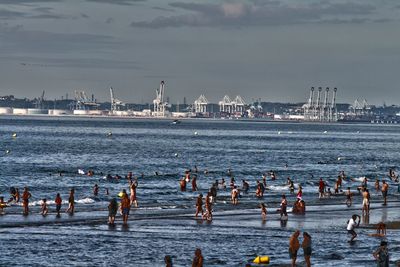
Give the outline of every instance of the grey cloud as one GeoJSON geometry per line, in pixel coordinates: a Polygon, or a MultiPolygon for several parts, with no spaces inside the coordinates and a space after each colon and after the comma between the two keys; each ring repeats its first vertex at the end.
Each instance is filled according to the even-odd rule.
{"type": "Polygon", "coordinates": [[[60,2],[64,0],[0,0],[0,4],[18,5],[34,4],[37,3],[49,3],[60,2]]]}
{"type": "Polygon", "coordinates": [[[133,5],[135,3],[140,2],[144,2],[147,0],[86,0],[87,2],[102,3],[118,5],[133,5]]]}
{"type": "Polygon", "coordinates": [[[20,17],[25,17],[26,15],[26,13],[16,11],[12,11],[7,9],[0,9],[0,19],[5,19],[3,20],[10,19],[14,19],[20,17]]]}
{"type": "Polygon", "coordinates": [[[152,7],[152,9],[157,10],[170,12],[174,12],[175,10],[171,8],[157,7],[152,7]]]}
{"type": "Polygon", "coordinates": [[[114,22],[114,19],[110,17],[111,18],[107,18],[105,22],[105,23],[110,24],[114,22]]]}
{"type": "Polygon", "coordinates": [[[0,25],[0,38],[2,41],[2,48],[0,54],[11,53],[17,51],[20,53],[53,53],[82,52],[107,51],[110,46],[118,46],[118,43],[112,36],[90,34],[72,33],[59,33],[40,31],[30,31],[26,30],[21,26],[10,26],[4,23],[0,25]]]}
{"type": "Polygon", "coordinates": [[[3,61],[11,62],[15,64],[18,64],[27,68],[35,68],[39,67],[48,68],[85,68],[108,69],[141,69],[138,63],[133,61],[123,61],[106,59],[92,58],[41,58],[35,57],[13,56],[4,56],[0,58],[3,61]]]}
{"type": "Polygon", "coordinates": [[[132,22],[130,26],[137,27],[153,28],[176,27],[186,26],[199,27],[210,27],[214,26],[233,27],[285,25],[308,23],[315,23],[327,21],[335,19],[352,22],[351,20],[364,20],[364,17],[375,13],[377,8],[371,4],[349,3],[332,3],[328,1],[314,3],[306,5],[287,5],[273,1],[267,1],[263,2],[254,0],[250,2],[238,2],[226,1],[221,4],[206,4],[179,2],[169,3],[171,7],[177,8],[191,12],[187,14],[168,16],[160,16],[150,21],[140,21],[132,22]]]}

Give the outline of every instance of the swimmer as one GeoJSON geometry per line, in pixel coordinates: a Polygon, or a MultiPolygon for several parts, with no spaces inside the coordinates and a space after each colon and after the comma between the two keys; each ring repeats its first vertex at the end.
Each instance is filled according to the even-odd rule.
{"type": "Polygon", "coordinates": [[[57,193],[55,200],[56,208],[57,216],[60,216],[61,204],[62,206],[62,201],[61,197],[59,193],[57,193]]]}
{"type": "Polygon", "coordinates": [[[377,227],[376,232],[377,230],[377,235],[382,236],[386,236],[386,224],[382,222],[381,222],[377,224],[377,227]]]}
{"type": "Polygon", "coordinates": [[[348,233],[352,235],[352,237],[349,242],[351,242],[357,237],[357,233],[354,230],[355,228],[359,226],[361,218],[359,215],[354,214],[350,220],[348,222],[347,229],[348,233]],[[357,220],[358,217],[358,223],[356,222],[357,220]]]}
{"type": "Polygon", "coordinates": [[[20,199],[20,195],[19,190],[18,188],[15,188],[15,192],[14,197],[16,203],[19,203],[20,199]]]}
{"type": "Polygon", "coordinates": [[[389,187],[385,180],[383,180],[382,183],[382,190],[381,188],[383,199],[384,197],[384,201],[383,205],[387,205],[387,201],[388,187],[389,187]]]}
{"type": "Polygon", "coordinates": [[[120,210],[123,217],[123,224],[126,225],[127,225],[128,218],[131,205],[130,206],[130,201],[128,196],[124,188],[123,193],[123,197],[122,195],[120,210]]]}
{"type": "Polygon", "coordinates": [[[68,200],[69,205],[66,211],[66,213],[70,213],[71,216],[74,212],[74,205],[75,203],[74,198],[75,200],[74,193],[74,189],[73,187],[70,191],[69,197],[68,200]]]}
{"type": "Polygon", "coordinates": [[[262,177],[262,179],[264,187],[268,186],[267,185],[266,180],[266,174],[263,174],[262,177]]]}
{"type": "Polygon", "coordinates": [[[48,212],[47,199],[42,199],[41,210],[41,212],[42,216],[46,216],[48,212]]]}
{"type": "Polygon", "coordinates": [[[352,204],[352,194],[350,190],[350,187],[348,187],[346,193],[345,193],[347,198],[346,200],[346,204],[349,208],[352,204]]]}
{"type": "Polygon", "coordinates": [[[195,254],[192,262],[192,267],[203,267],[203,265],[204,259],[202,255],[201,250],[202,249],[198,248],[195,250],[195,254]]]}
{"type": "Polygon", "coordinates": [[[266,221],[267,213],[266,205],[263,203],[260,204],[261,208],[261,213],[262,221],[266,221]]]}
{"type": "Polygon", "coordinates": [[[95,184],[93,190],[93,192],[94,196],[98,196],[98,194],[99,188],[97,184],[95,184]]]}
{"type": "Polygon", "coordinates": [[[291,180],[289,176],[287,179],[287,185],[289,185],[290,193],[293,194],[294,192],[294,184],[292,180],[291,180]]]}
{"type": "Polygon", "coordinates": [[[116,199],[114,198],[112,198],[109,203],[108,208],[109,213],[108,220],[108,224],[110,225],[114,225],[115,218],[118,210],[118,204],[116,199]]]}
{"type": "Polygon", "coordinates": [[[294,234],[290,237],[289,244],[289,255],[291,259],[291,266],[294,267],[296,266],[297,253],[300,247],[300,244],[298,238],[300,234],[300,230],[296,230],[294,234]]]}
{"type": "Polygon", "coordinates": [[[311,266],[311,262],[310,257],[311,259],[312,249],[311,244],[312,244],[311,240],[311,236],[306,232],[304,232],[303,235],[303,239],[302,246],[304,254],[305,262],[306,262],[306,266],[309,267],[311,266]]]}
{"type": "Polygon", "coordinates": [[[203,195],[201,194],[199,194],[198,198],[197,196],[196,205],[196,210],[195,217],[197,218],[199,213],[201,213],[202,217],[204,215],[203,210],[203,195]]]}
{"type": "Polygon", "coordinates": [[[22,196],[24,210],[23,214],[26,215],[28,215],[29,211],[29,200],[32,196],[30,192],[28,191],[28,187],[25,187],[22,196]]]}

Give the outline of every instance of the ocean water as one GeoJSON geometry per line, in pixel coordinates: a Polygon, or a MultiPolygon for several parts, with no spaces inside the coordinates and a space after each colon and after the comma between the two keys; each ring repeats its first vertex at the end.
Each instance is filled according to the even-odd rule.
{"type": "MultiPolygon", "coordinates": [[[[23,217],[21,205],[13,205],[5,209],[7,214],[0,216],[0,265],[65,266],[163,266],[163,259],[166,254],[173,256],[174,266],[190,266],[195,247],[201,247],[205,260],[205,266],[243,266],[258,255],[270,255],[272,267],[291,263],[287,252],[289,236],[297,229],[309,232],[313,238],[313,266],[374,266],[372,253],[381,240],[370,236],[374,223],[400,220],[398,185],[387,178],[389,168],[397,169],[400,164],[400,125],[315,124],[217,120],[184,120],[176,125],[170,120],[153,120],[97,118],[0,117],[0,195],[9,198],[9,188],[28,186],[32,194],[31,215],[23,217]],[[187,169],[193,169],[197,165],[199,191],[205,194],[213,181],[224,178],[229,189],[228,168],[231,169],[238,186],[243,178],[250,182],[250,192],[241,196],[239,206],[231,206],[229,190],[219,190],[214,210],[214,220],[210,223],[194,219],[196,192],[179,190],[179,180],[187,169]],[[350,186],[354,192],[364,176],[368,177],[372,195],[371,218],[363,218],[357,243],[347,243],[346,222],[353,213],[361,214],[361,200],[359,196],[354,197],[354,205],[349,208],[344,205],[344,195],[318,201],[317,184],[321,176],[332,188],[339,171],[344,171],[351,179],[344,181],[344,187],[350,186]],[[108,200],[123,189],[128,189],[126,180],[106,180],[106,174],[125,176],[130,170],[138,179],[139,186],[137,190],[139,208],[131,210],[129,227],[122,227],[119,218],[116,227],[111,228],[106,224],[108,200]],[[282,225],[276,212],[283,192],[288,195],[290,205],[296,197],[290,194],[285,180],[290,176],[297,185],[302,183],[307,209],[306,215],[301,216],[290,214],[286,225],[282,225]],[[74,216],[62,214],[61,218],[55,218],[53,200],[58,192],[66,202],[70,188],[76,188],[76,212],[74,216]],[[256,182],[269,170],[277,172],[277,180],[268,179],[265,197],[260,201],[254,194],[256,182]],[[388,207],[382,207],[381,195],[372,188],[376,178],[389,181],[390,200],[388,207]],[[39,215],[42,198],[48,199],[51,213],[45,218],[39,215]],[[261,222],[259,206],[261,201],[267,204],[268,218],[266,223],[261,222]],[[78,175],[78,169],[94,171],[94,176],[78,175]],[[94,197],[92,191],[96,182],[100,188],[99,197],[94,197]],[[109,195],[104,194],[107,187],[109,195]]],[[[393,263],[400,258],[400,230],[389,229],[387,238],[393,263]]],[[[304,264],[303,255],[299,253],[299,264],[304,264]]]]}

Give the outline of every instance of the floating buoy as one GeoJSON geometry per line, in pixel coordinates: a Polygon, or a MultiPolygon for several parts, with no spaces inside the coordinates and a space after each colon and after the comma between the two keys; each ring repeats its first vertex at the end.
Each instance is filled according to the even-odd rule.
{"type": "Polygon", "coordinates": [[[253,261],[253,263],[258,264],[268,264],[270,260],[269,256],[257,256],[253,261]]]}
{"type": "Polygon", "coordinates": [[[12,151],[9,150],[6,150],[5,153],[8,154],[12,151]]]}
{"type": "Polygon", "coordinates": [[[124,192],[120,191],[122,192],[118,193],[118,197],[122,198],[124,196],[124,192]]]}
{"type": "Polygon", "coordinates": [[[111,137],[112,136],[112,132],[108,132],[107,135],[107,137],[111,137]]]}
{"type": "Polygon", "coordinates": [[[178,157],[178,153],[175,153],[174,156],[177,157],[178,157]]]}
{"type": "Polygon", "coordinates": [[[195,130],[194,135],[198,135],[198,132],[196,131],[195,130]]]}
{"type": "Polygon", "coordinates": [[[14,138],[18,137],[17,136],[17,133],[13,133],[12,136],[14,138]]]}
{"type": "Polygon", "coordinates": [[[341,159],[341,157],[338,157],[337,160],[340,161],[341,159]]]}
{"type": "Polygon", "coordinates": [[[322,132],[325,134],[326,134],[329,132],[327,131],[322,132]]]}
{"type": "Polygon", "coordinates": [[[278,131],[278,135],[282,134],[280,133],[282,132],[278,131]]]}

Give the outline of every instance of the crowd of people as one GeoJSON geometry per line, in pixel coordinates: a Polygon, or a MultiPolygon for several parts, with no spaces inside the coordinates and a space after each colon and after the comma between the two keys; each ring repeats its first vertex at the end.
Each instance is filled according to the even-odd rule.
{"type": "MultiPolygon", "coordinates": [[[[128,182],[129,194],[125,188],[119,195],[120,200],[114,197],[110,199],[108,206],[108,223],[114,226],[116,217],[119,210],[122,217],[122,221],[125,226],[128,222],[128,219],[131,207],[138,207],[137,195],[136,191],[138,187],[138,179],[133,177],[132,171],[125,177],[128,182]]],[[[227,186],[224,178],[223,178],[212,183],[205,196],[201,193],[198,194],[195,205],[196,209],[194,217],[197,218],[200,214],[202,219],[209,221],[213,221],[213,206],[216,202],[217,198],[217,192],[220,190],[226,190],[227,186]]],[[[21,195],[18,189],[13,187],[10,191],[11,195],[9,201],[4,201],[4,197],[0,197],[0,213],[4,214],[4,209],[10,203],[17,203],[22,202],[23,214],[28,216],[29,212],[29,205],[32,195],[28,187],[25,187],[21,195]]],[[[239,199],[242,194],[249,194],[250,184],[247,180],[242,179],[242,186],[238,185],[230,168],[226,174],[230,180],[229,186],[231,194],[231,202],[234,206],[239,205],[239,199]]],[[[292,214],[304,214],[306,211],[306,204],[303,198],[302,186],[298,184],[296,194],[294,192],[296,188],[294,180],[288,176],[286,184],[290,195],[297,195],[292,208],[292,214]]],[[[182,192],[187,191],[187,185],[191,183],[191,189],[194,193],[200,189],[197,184],[198,178],[198,171],[196,166],[194,170],[187,170],[184,176],[179,181],[179,187],[182,192]]],[[[348,180],[344,172],[340,172],[334,185],[334,191],[333,195],[344,195],[346,199],[345,203],[349,208],[353,203],[353,193],[348,186],[344,192],[342,189],[343,180],[348,180]]],[[[368,187],[368,180],[365,176],[357,190],[362,197],[362,215],[369,215],[370,211],[371,197],[368,187]]],[[[300,247],[298,239],[301,232],[297,231],[290,237],[289,248],[289,254],[292,261],[292,266],[294,266],[297,258],[297,253],[300,247]]],[[[256,180],[254,197],[259,200],[263,200],[267,187],[267,174],[263,174],[261,180],[256,180]]],[[[306,232],[304,232],[302,245],[305,261],[307,266],[311,266],[310,258],[312,253],[311,244],[311,236],[306,232]]],[[[351,237],[349,242],[353,242],[357,235],[355,229],[360,225],[361,217],[355,213],[347,223],[347,230],[351,237]]],[[[376,191],[381,191],[383,199],[383,205],[387,205],[387,198],[389,187],[388,183],[384,180],[381,181],[376,179],[374,186],[376,191]]],[[[318,184],[318,195],[319,199],[332,197],[332,193],[324,180],[320,178],[318,184]]],[[[387,243],[384,242],[373,255],[379,262],[388,263],[387,243]]],[[[278,210],[282,221],[288,220],[288,213],[287,208],[289,204],[286,195],[282,194],[281,201],[278,210]]],[[[68,203],[68,208],[64,211],[72,216],[75,211],[75,191],[72,187],[69,192],[68,203]]],[[[63,201],[59,192],[57,193],[54,200],[56,209],[55,210],[57,216],[60,216],[63,201]]],[[[192,266],[202,266],[203,257],[199,248],[195,254],[195,259],[192,266]]],[[[260,202],[259,206],[261,210],[261,220],[267,221],[267,204],[264,202],[260,202]]],[[[48,201],[45,197],[41,202],[41,215],[46,216],[49,211],[48,201]]],[[[386,236],[386,227],[383,232],[384,221],[378,227],[380,236],[386,236]]],[[[96,198],[99,193],[99,187],[96,183],[93,188],[93,194],[96,198]]],[[[172,261],[170,257],[166,255],[165,260],[166,266],[172,266],[172,261]]],[[[268,174],[273,182],[277,177],[275,172],[271,171],[268,174]]],[[[393,180],[398,179],[393,170],[390,170],[389,177],[393,177],[393,180]]],[[[108,195],[108,188],[105,193],[108,195]]],[[[93,175],[92,171],[89,175],[93,175]]]]}

